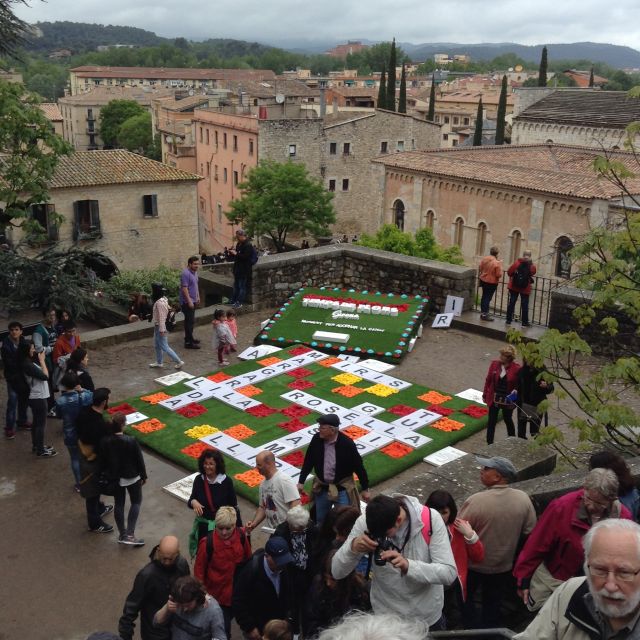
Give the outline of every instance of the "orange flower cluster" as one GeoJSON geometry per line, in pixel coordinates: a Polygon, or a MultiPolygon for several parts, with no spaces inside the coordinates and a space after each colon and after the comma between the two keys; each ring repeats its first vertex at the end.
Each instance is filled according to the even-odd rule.
{"type": "Polygon", "coordinates": [[[316,364],[318,364],[325,367],[329,367],[334,364],[342,361],[340,358],[332,356],[326,358],[316,362],[316,364]]]}
{"type": "Polygon", "coordinates": [[[434,428],[447,432],[451,432],[460,430],[465,427],[464,423],[448,418],[442,418],[429,425],[434,428]]]}
{"type": "Polygon", "coordinates": [[[445,395],[433,390],[428,392],[417,397],[421,400],[430,404],[440,404],[445,402],[451,399],[451,396],[445,395]]]}
{"type": "Polygon", "coordinates": [[[238,440],[243,440],[250,437],[256,433],[256,432],[243,424],[237,424],[224,431],[225,434],[234,438],[238,440]]]}
{"type": "Polygon", "coordinates": [[[257,387],[253,385],[248,385],[237,389],[237,392],[247,397],[252,397],[260,394],[264,392],[257,387]]]}
{"type": "Polygon", "coordinates": [[[400,458],[412,452],[413,450],[412,448],[404,444],[398,442],[394,442],[379,450],[392,458],[400,458]]]}
{"type": "Polygon", "coordinates": [[[278,363],[282,361],[282,359],[274,356],[257,361],[261,366],[267,367],[278,363]]]}
{"type": "Polygon", "coordinates": [[[257,469],[252,469],[241,473],[235,474],[234,478],[252,488],[260,485],[264,479],[264,475],[263,477],[257,469]]]}
{"type": "Polygon", "coordinates": [[[170,398],[171,396],[163,392],[157,392],[157,393],[145,396],[140,398],[141,400],[155,405],[162,401],[170,398]]]}
{"type": "Polygon", "coordinates": [[[347,386],[343,386],[332,389],[332,392],[336,393],[348,398],[354,397],[366,391],[363,389],[348,385],[347,386]]]}
{"type": "Polygon", "coordinates": [[[340,431],[352,440],[356,440],[370,432],[366,429],[362,428],[355,425],[352,425],[340,431]]]}
{"type": "Polygon", "coordinates": [[[198,442],[187,446],[181,449],[181,453],[193,458],[198,459],[202,452],[206,450],[213,450],[213,447],[202,442],[198,442]]]}
{"type": "Polygon", "coordinates": [[[148,420],[132,425],[131,424],[132,428],[137,430],[142,433],[146,434],[154,432],[163,429],[167,425],[154,418],[148,420]]]}
{"type": "Polygon", "coordinates": [[[223,382],[226,380],[230,379],[232,376],[221,371],[206,377],[208,379],[214,382],[223,382]]]}

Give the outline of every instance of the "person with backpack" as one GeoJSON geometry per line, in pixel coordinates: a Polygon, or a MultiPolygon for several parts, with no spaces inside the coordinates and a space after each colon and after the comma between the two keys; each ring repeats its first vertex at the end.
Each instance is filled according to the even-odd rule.
{"type": "Polygon", "coordinates": [[[529,299],[533,277],[536,273],[536,266],[533,264],[531,251],[523,251],[523,257],[516,260],[508,269],[509,283],[508,287],[509,295],[506,324],[511,326],[513,319],[515,307],[518,297],[521,299],[521,322],[523,327],[527,327],[531,326],[529,320],[529,299]]]}
{"type": "Polygon", "coordinates": [[[237,520],[236,510],[230,506],[221,506],[216,513],[216,525],[214,530],[209,532],[199,543],[194,566],[194,575],[204,586],[208,594],[214,597],[222,609],[226,633],[229,639],[233,614],[232,606],[233,578],[236,567],[250,558],[252,554],[250,539],[243,527],[236,526],[237,520]]]}
{"type": "Polygon", "coordinates": [[[444,587],[453,583],[458,575],[445,523],[437,511],[421,505],[417,498],[399,494],[375,496],[368,504],[365,513],[359,517],[346,541],[335,554],[331,567],[331,572],[336,581],[346,577],[354,570],[363,555],[368,554],[371,576],[371,604],[375,614],[394,614],[409,618],[419,618],[432,630],[444,629],[443,611],[444,599],[444,587]]]}
{"type": "Polygon", "coordinates": [[[236,308],[241,308],[246,298],[247,293],[250,286],[253,265],[257,264],[258,256],[256,250],[249,240],[246,232],[242,229],[238,229],[235,234],[237,241],[234,253],[234,264],[233,268],[234,282],[232,295],[229,304],[236,308]]]}
{"type": "Polygon", "coordinates": [[[152,283],[152,298],[153,302],[152,315],[152,321],[154,325],[154,344],[156,356],[156,361],[148,365],[152,368],[163,368],[163,353],[166,353],[175,363],[175,369],[181,369],[185,363],[168,344],[168,332],[172,328],[171,323],[175,324],[166,294],[166,290],[161,283],[152,283]]]}

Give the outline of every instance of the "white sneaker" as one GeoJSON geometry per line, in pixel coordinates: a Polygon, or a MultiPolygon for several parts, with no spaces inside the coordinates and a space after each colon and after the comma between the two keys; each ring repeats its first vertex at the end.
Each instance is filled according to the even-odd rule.
{"type": "Polygon", "coordinates": [[[184,365],[185,364],[184,361],[179,361],[175,366],[174,368],[177,370],[181,369],[184,365]]]}
{"type": "Polygon", "coordinates": [[[227,360],[223,360],[223,361],[218,363],[220,367],[221,366],[226,366],[230,364],[231,363],[227,360]]]}
{"type": "Polygon", "coordinates": [[[163,364],[162,363],[152,362],[154,363],[150,363],[149,366],[151,368],[163,368],[163,364]]]}

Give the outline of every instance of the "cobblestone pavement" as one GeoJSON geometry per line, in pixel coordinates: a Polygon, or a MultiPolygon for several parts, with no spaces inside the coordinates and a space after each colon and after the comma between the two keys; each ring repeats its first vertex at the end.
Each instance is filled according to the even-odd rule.
{"type": "MultiPolygon", "coordinates": [[[[46,442],[55,446],[60,455],[50,460],[37,459],[31,454],[30,435],[20,431],[14,441],[0,441],[0,554],[2,579],[0,585],[1,616],[0,640],[84,640],[89,633],[98,630],[116,630],[123,603],[136,573],[147,561],[150,550],[162,535],[173,534],[179,536],[184,553],[193,515],[184,504],[162,491],[161,487],[184,476],[185,471],[150,452],[145,452],[149,479],[143,490],[143,503],[136,534],[148,542],[142,549],[118,545],[114,534],[90,534],[86,529],[84,502],[74,491],[68,456],[62,441],[60,420],[48,420],[46,442]]],[[[396,371],[399,377],[455,393],[470,387],[481,389],[490,360],[494,358],[502,342],[455,330],[430,330],[425,328],[424,336],[396,371]]],[[[154,359],[152,343],[149,339],[93,350],[90,354],[90,369],[96,385],[112,388],[112,402],[152,389],[159,371],[147,368],[154,359]]],[[[203,347],[200,351],[181,350],[181,336],[175,333],[169,341],[186,362],[185,371],[197,374],[214,369],[214,356],[209,345],[211,329],[206,326],[197,328],[203,347]]],[[[244,314],[239,317],[239,348],[249,346],[266,312],[244,314]]],[[[479,433],[457,446],[472,452],[484,443],[484,433],[479,433]]],[[[396,485],[428,465],[420,465],[373,489],[396,485]]],[[[252,518],[255,506],[241,499],[241,511],[244,520],[252,518]]],[[[6,391],[4,384],[0,386],[0,405],[4,414],[6,391]]],[[[264,534],[253,535],[254,549],[264,544],[264,534]]],[[[505,436],[504,426],[499,424],[496,438],[505,436]]]]}

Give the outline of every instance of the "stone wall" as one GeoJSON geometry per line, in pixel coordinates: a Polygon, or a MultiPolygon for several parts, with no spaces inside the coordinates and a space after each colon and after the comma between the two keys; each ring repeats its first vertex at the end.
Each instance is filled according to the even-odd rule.
{"type": "Polygon", "coordinates": [[[377,290],[415,295],[429,295],[434,308],[443,309],[448,294],[465,298],[465,310],[471,307],[475,293],[475,270],[467,267],[426,260],[348,244],[339,244],[271,256],[261,257],[254,268],[252,302],[262,308],[269,308],[282,303],[289,295],[302,286],[316,286],[331,285],[362,290],[377,290]]]}
{"type": "Polygon", "coordinates": [[[616,342],[624,344],[625,348],[640,353],[640,337],[637,332],[637,325],[626,316],[617,310],[597,311],[594,321],[588,326],[584,328],[579,327],[573,316],[573,310],[591,301],[593,295],[589,292],[581,289],[565,286],[552,291],[550,307],[549,326],[564,332],[572,330],[579,331],[580,336],[587,341],[595,353],[604,354],[609,354],[617,352],[616,342]],[[599,321],[606,316],[615,317],[619,324],[619,333],[615,342],[608,336],[602,333],[599,328],[599,321]]]}
{"type": "Polygon", "coordinates": [[[592,127],[543,122],[520,121],[515,119],[512,126],[512,144],[535,144],[551,142],[557,144],[604,148],[623,148],[626,137],[626,130],[618,128],[592,127]]]}

